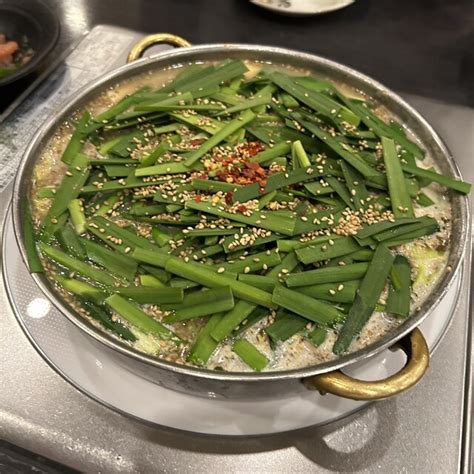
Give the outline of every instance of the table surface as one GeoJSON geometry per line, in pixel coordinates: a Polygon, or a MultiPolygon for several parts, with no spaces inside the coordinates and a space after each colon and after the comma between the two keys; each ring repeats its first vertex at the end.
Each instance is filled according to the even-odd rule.
{"type": "MultiPolygon", "coordinates": [[[[7,349],[8,361],[0,365],[0,376],[3,388],[0,392],[0,438],[84,471],[103,471],[148,472],[152,466],[161,472],[201,470],[206,471],[277,471],[312,472],[341,471],[373,472],[378,471],[438,472],[441,465],[444,472],[455,472],[460,468],[463,392],[451,392],[464,377],[464,355],[453,353],[452,348],[464,343],[467,327],[463,318],[457,317],[433,360],[430,373],[416,389],[392,401],[377,404],[351,418],[324,428],[312,428],[278,436],[234,439],[206,437],[150,427],[111,412],[77,392],[52,371],[29,345],[10,312],[4,312],[0,321],[0,350],[7,349]]],[[[346,10],[323,17],[299,20],[280,17],[260,10],[244,1],[214,2],[203,2],[132,2],[106,0],[85,2],[77,0],[65,7],[63,2],[51,2],[63,19],[63,32],[57,51],[64,49],[95,23],[104,21],[146,31],[168,31],[185,36],[193,42],[212,42],[225,41],[263,43],[303,49],[345,62],[402,91],[440,98],[446,101],[472,104],[471,88],[461,77],[472,76],[472,66],[467,39],[472,32],[462,20],[469,18],[469,2],[458,2],[454,5],[433,2],[428,13],[413,5],[405,23],[394,2],[359,2],[346,10]],[[428,54],[435,41],[434,27],[446,41],[439,44],[442,54],[428,54]],[[366,27],[371,18],[385,18],[386,29],[379,25],[374,32],[366,27]],[[413,46],[407,43],[410,30],[420,36],[413,46]],[[385,51],[375,40],[383,32],[385,51]],[[449,27],[442,28],[443,19],[454,18],[449,27]],[[415,82],[409,74],[412,70],[420,71],[415,82]],[[253,36],[243,35],[242,24],[253,36]],[[407,69],[402,64],[414,65],[407,69]]],[[[411,102],[425,113],[447,140],[467,178],[472,181],[472,139],[459,141],[456,124],[463,123],[467,134],[474,124],[472,111],[463,107],[452,107],[436,101],[412,97],[411,102]],[[440,120],[448,115],[451,120],[440,120]]],[[[463,299],[458,314],[466,314],[468,289],[465,282],[463,299]]],[[[5,308],[7,303],[2,299],[0,305],[5,308]]]]}
{"type": "MultiPolygon", "coordinates": [[[[109,24],[147,33],[170,32],[184,37],[193,43],[236,42],[272,45],[303,50],[339,61],[366,73],[395,90],[425,97],[440,99],[446,102],[474,106],[474,100],[474,2],[467,0],[446,1],[442,0],[401,2],[397,0],[358,0],[347,8],[324,15],[301,18],[284,16],[263,9],[244,0],[211,1],[205,0],[41,0],[53,8],[60,19],[62,31],[56,52],[63,50],[87,30],[98,24],[109,24]]],[[[0,108],[29,83],[30,78],[5,89],[6,94],[0,94],[0,108]]],[[[56,53],[49,56],[54,61],[56,53]]]]}

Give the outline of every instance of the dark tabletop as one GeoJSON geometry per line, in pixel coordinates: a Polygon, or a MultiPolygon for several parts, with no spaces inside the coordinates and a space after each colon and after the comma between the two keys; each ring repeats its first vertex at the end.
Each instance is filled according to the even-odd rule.
{"type": "MultiPolygon", "coordinates": [[[[42,0],[53,8],[61,19],[62,32],[56,53],[76,40],[86,30],[97,24],[106,23],[146,32],[170,32],[184,37],[193,43],[234,42],[273,45],[302,50],[324,56],[351,66],[371,76],[397,91],[435,98],[452,103],[474,106],[474,2],[470,0],[418,0],[414,1],[386,0],[358,0],[347,8],[325,15],[300,18],[279,15],[256,6],[245,0],[72,0],[42,0]]],[[[0,109],[31,82],[31,78],[6,90],[0,90],[0,109]]]]}

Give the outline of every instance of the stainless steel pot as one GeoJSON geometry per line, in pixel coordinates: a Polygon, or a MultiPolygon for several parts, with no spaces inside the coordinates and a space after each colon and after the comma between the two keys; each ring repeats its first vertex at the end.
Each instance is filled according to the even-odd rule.
{"type": "MultiPolygon", "coordinates": [[[[100,330],[75,312],[63,301],[43,274],[33,274],[35,281],[45,294],[60,311],[104,350],[111,351],[120,362],[134,372],[158,384],[171,389],[204,396],[224,398],[237,398],[275,397],[308,389],[315,389],[358,400],[373,400],[391,397],[410,388],[424,375],[429,363],[429,351],[423,336],[417,327],[432,311],[445,295],[459,269],[469,232],[470,218],[467,198],[450,192],[446,195],[451,200],[453,221],[448,266],[432,293],[419,310],[395,330],[366,348],[325,363],[291,371],[262,373],[225,373],[173,364],[140,352],[100,330]],[[385,380],[370,382],[356,380],[343,374],[340,369],[370,357],[398,343],[407,355],[407,363],[401,371],[385,380]]],[[[76,93],[61,110],[42,126],[28,147],[15,180],[13,196],[13,219],[15,232],[24,262],[26,257],[22,225],[24,208],[29,190],[32,171],[38,157],[59,126],[77,110],[89,103],[108,87],[147,71],[157,70],[179,64],[237,58],[294,66],[360,90],[385,107],[413,132],[444,173],[460,178],[459,170],[445,144],[424,118],[397,95],[372,79],[352,69],[321,57],[275,47],[226,44],[192,46],[184,39],[169,34],[157,34],[144,38],[130,52],[129,61],[134,61],[104,76],[76,93]],[[135,62],[150,45],[163,42],[183,47],[135,62]]]]}

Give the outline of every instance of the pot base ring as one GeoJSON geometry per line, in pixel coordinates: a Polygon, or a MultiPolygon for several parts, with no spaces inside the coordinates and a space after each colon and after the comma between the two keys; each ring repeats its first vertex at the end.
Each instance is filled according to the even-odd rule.
{"type": "MultiPolygon", "coordinates": [[[[290,397],[253,402],[245,401],[214,400],[184,394],[165,389],[134,374],[119,365],[107,351],[102,350],[56,309],[49,302],[35,284],[22,260],[14,235],[11,215],[9,211],[3,232],[3,246],[2,253],[4,282],[15,316],[31,343],[49,365],[77,389],[91,398],[115,411],[152,424],[204,434],[237,436],[271,434],[330,423],[349,415],[364,407],[369,402],[359,402],[309,391],[290,397]]],[[[462,278],[460,271],[444,299],[420,326],[432,353],[448,328],[454,312],[462,278]]],[[[383,378],[399,369],[403,364],[404,359],[400,351],[393,352],[386,350],[369,360],[353,365],[344,372],[366,380],[383,378]]]]}

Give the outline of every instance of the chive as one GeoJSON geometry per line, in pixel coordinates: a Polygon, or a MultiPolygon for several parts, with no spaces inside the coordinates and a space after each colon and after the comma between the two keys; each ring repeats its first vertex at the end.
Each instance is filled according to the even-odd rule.
{"type": "Polygon", "coordinates": [[[71,201],[77,197],[89,174],[89,163],[87,157],[79,154],[74,159],[69,167],[67,172],[57,190],[53,201],[44,220],[44,227],[43,231],[48,231],[55,219],[67,209],[71,201]]]}
{"type": "Polygon", "coordinates": [[[368,199],[369,195],[366,188],[363,177],[358,171],[348,164],[341,161],[340,165],[343,172],[346,183],[353,200],[355,208],[358,210],[361,209],[365,209],[368,205],[368,199]]]}
{"type": "Polygon", "coordinates": [[[132,342],[136,341],[136,336],[126,327],[122,324],[116,321],[112,321],[110,313],[106,309],[91,302],[86,300],[81,300],[81,303],[87,311],[90,316],[94,319],[98,321],[107,329],[116,334],[123,339],[132,342]]]}
{"type": "Polygon", "coordinates": [[[269,315],[268,309],[258,306],[245,318],[245,320],[234,329],[232,333],[232,337],[236,337],[241,335],[245,333],[251,327],[259,322],[263,319],[269,315]]]}
{"type": "Polygon", "coordinates": [[[347,257],[355,261],[367,262],[372,260],[374,253],[374,251],[370,249],[364,248],[366,249],[361,249],[357,251],[347,255],[347,257]]]}
{"type": "Polygon", "coordinates": [[[193,93],[202,89],[220,85],[223,82],[239,77],[247,71],[247,69],[243,62],[239,60],[229,60],[221,63],[215,67],[207,69],[207,74],[202,77],[196,75],[194,79],[180,83],[173,89],[179,92],[191,91],[193,93]]]}
{"type": "Polygon", "coordinates": [[[351,237],[335,237],[333,240],[333,246],[328,242],[321,245],[312,245],[294,250],[299,261],[306,265],[312,263],[350,254],[360,249],[359,244],[351,237]]]}
{"type": "Polygon", "coordinates": [[[138,303],[143,304],[158,304],[160,305],[164,303],[179,303],[183,301],[183,291],[181,288],[155,287],[157,286],[150,287],[142,286],[138,287],[130,286],[132,287],[118,288],[115,292],[138,303]]]}
{"type": "MultiPolygon", "coordinates": [[[[186,294],[182,300],[176,304],[165,304],[161,305],[161,308],[168,311],[178,311],[195,307],[200,306],[218,299],[231,299],[232,297],[231,290],[227,287],[219,287],[210,289],[206,288],[202,288],[201,290],[186,294]]],[[[216,313],[214,311],[208,314],[216,313]]]]}
{"type": "Polygon", "coordinates": [[[241,187],[235,184],[217,181],[200,179],[193,179],[192,184],[192,188],[196,190],[200,190],[212,193],[216,193],[220,191],[225,192],[232,192],[241,187]]]}
{"type": "MultiPolygon", "coordinates": [[[[264,193],[270,192],[284,188],[293,184],[300,183],[321,176],[321,172],[315,167],[309,167],[307,168],[300,168],[284,173],[275,173],[268,177],[267,182],[264,188],[264,193]]],[[[241,202],[260,197],[262,193],[259,183],[255,183],[249,185],[240,187],[234,192],[232,197],[234,202],[238,201],[241,202]]]]}
{"type": "Polygon", "coordinates": [[[341,354],[347,351],[352,341],[360,332],[365,324],[372,314],[383,290],[394,258],[386,246],[381,243],[377,248],[365,276],[362,281],[358,293],[346,319],[341,329],[333,348],[334,354],[341,354]]]}
{"type": "Polygon", "coordinates": [[[278,143],[255,155],[248,160],[251,162],[264,163],[269,162],[277,157],[285,155],[291,151],[291,145],[285,142],[281,142],[283,143],[278,143]]]}
{"type": "Polygon", "coordinates": [[[285,341],[297,333],[303,330],[307,324],[307,320],[296,315],[283,311],[279,311],[274,322],[272,324],[265,328],[265,331],[270,338],[274,343],[285,341]]]}
{"type": "Polygon", "coordinates": [[[108,196],[107,197],[100,206],[94,213],[94,216],[103,216],[105,215],[112,210],[115,204],[119,202],[122,197],[122,192],[118,192],[108,196]]]}
{"type": "Polygon", "coordinates": [[[343,319],[344,315],[332,305],[292,290],[287,289],[281,285],[276,285],[274,290],[272,299],[275,304],[287,309],[309,320],[325,326],[327,326],[343,319]]]}
{"type": "Polygon", "coordinates": [[[438,183],[446,187],[457,191],[463,194],[468,194],[471,188],[471,184],[437,173],[437,172],[405,164],[402,164],[403,171],[414,175],[420,178],[425,178],[438,183]]]}
{"type": "Polygon", "coordinates": [[[282,89],[312,109],[328,117],[332,117],[336,115],[339,110],[340,106],[328,97],[316,91],[308,89],[305,87],[296,83],[288,76],[278,72],[270,73],[271,80],[282,89]]]}
{"type": "Polygon", "coordinates": [[[104,169],[106,173],[109,178],[116,178],[127,177],[133,173],[135,169],[135,166],[123,165],[106,165],[105,164],[104,169]]]}
{"type": "Polygon", "coordinates": [[[36,242],[36,238],[35,231],[33,225],[30,208],[27,202],[24,200],[23,207],[23,231],[26,254],[27,258],[28,268],[30,273],[41,273],[44,271],[42,263],[37,251],[36,242]]]}
{"type": "Polygon", "coordinates": [[[235,328],[248,317],[250,316],[257,306],[247,301],[241,300],[235,304],[233,309],[226,313],[210,333],[212,338],[216,341],[219,342],[223,340],[230,335],[235,328]]]}
{"type": "Polygon", "coordinates": [[[160,248],[147,239],[137,235],[133,232],[129,230],[119,226],[111,221],[102,217],[93,217],[89,222],[87,226],[88,230],[105,243],[122,253],[126,254],[136,247],[144,248],[164,252],[160,248]]]}
{"type": "Polygon", "coordinates": [[[170,256],[166,256],[157,252],[136,248],[133,253],[133,257],[139,260],[153,265],[164,266],[167,271],[179,276],[212,288],[226,286],[230,286],[235,296],[250,301],[269,307],[273,307],[270,294],[235,280],[230,277],[219,274],[203,265],[189,262],[187,263],[178,258],[170,256]]]}
{"type": "Polygon", "coordinates": [[[249,342],[245,340],[241,339],[235,341],[232,347],[232,351],[236,353],[249,367],[256,371],[260,371],[264,369],[268,364],[268,359],[249,342]]]}
{"type": "Polygon", "coordinates": [[[242,282],[263,290],[272,293],[275,286],[276,280],[270,277],[261,275],[245,274],[239,274],[238,280],[242,282]]]}
{"type": "Polygon", "coordinates": [[[370,110],[365,102],[361,104],[347,98],[342,94],[338,93],[339,99],[353,112],[358,116],[366,126],[380,137],[386,137],[391,138],[416,157],[422,159],[424,155],[423,151],[417,144],[406,138],[406,136],[384,122],[379,118],[370,110]]]}
{"type": "Polygon", "coordinates": [[[76,295],[82,297],[86,301],[90,301],[95,303],[99,305],[102,305],[107,295],[103,290],[87,283],[82,281],[70,278],[66,278],[59,275],[55,275],[54,278],[64,289],[76,295]]]}
{"type": "Polygon", "coordinates": [[[233,235],[237,231],[233,228],[229,229],[222,229],[218,228],[214,229],[209,229],[205,228],[207,229],[194,229],[190,230],[187,232],[185,231],[186,235],[190,237],[199,237],[218,236],[233,235]]]}
{"type": "Polygon", "coordinates": [[[202,366],[206,364],[214,351],[216,350],[218,343],[210,335],[211,331],[216,327],[222,317],[222,314],[214,314],[209,319],[206,324],[199,333],[194,343],[190,349],[187,356],[187,361],[202,366]]]}
{"type": "Polygon", "coordinates": [[[135,326],[143,332],[153,334],[163,339],[169,339],[179,343],[180,340],[174,333],[152,317],[143,311],[137,306],[117,294],[115,294],[106,298],[105,303],[109,306],[124,319],[134,326],[135,326]]]}
{"type": "Polygon", "coordinates": [[[212,290],[208,290],[213,292],[213,294],[208,296],[208,300],[200,304],[185,307],[175,310],[174,314],[165,317],[163,321],[170,324],[213,314],[231,310],[235,305],[232,291],[230,287],[223,287],[212,290]]]}
{"type": "Polygon", "coordinates": [[[423,233],[420,235],[427,235],[435,232],[439,230],[439,227],[436,219],[427,216],[423,216],[416,222],[393,228],[390,228],[382,232],[377,233],[373,237],[377,242],[387,241],[400,238],[405,238],[405,235],[410,234],[416,231],[420,231],[423,233]]]}
{"type": "Polygon", "coordinates": [[[150,205],[139,202],[133,204],[129,210],[128,213],[136,217],[149,216],[160,214],[166,212],[166,207],[164,204],[160,204],[150,205]]]}
{"type": "Polygon", "coordinates": [[[258,209],[260,210],[264,209],[267,205],[268,204],[273,201],[277,193],[277,191],[276,190],[266,194],[259,199],[258,209]]]}
{"type": "Polygon", "coordinates": [[[270,251],[266,251],[250,255],[247,257],[232,262],[218,263],[214,264],[215,269],[225,269],[223,270],[237,273],[251,273],[259,271],[263,269],[273,267],[281,263],[281,259],[279,255],[276,251],[270,251]]]}
{"type": "Polygon", "coordinates": [[[44,225],[41,229],[38,239],[41,242],[48,244],[50,243],[55,233],[61,228],[65,226],[68,221],[69,216],[67,212],[63,212],[63,213],[57,216],[56,220],[50,221],[48,225],[44,225]]]}
{"type": "Polygon", "coordinates": [[[195,288],[200,286],[200,284],[183,278],[170,278],[169,283],[170,287],[175,288],[181,288],[184,290],[195,288]]]}
{"type": "Polygon", "coordinates": [[[151,166],[155,164],[158,158],[171,148],[172,144],[179,143],[181,139],[180,135],[175,135],[170,137],[163,141],[150,153],[141,157],[140,160],[139,168],[145,168],[151,166]]]}
{"type": "Polygon", "coordinates": [[[85,111],[77,123],[74,131],[62,155],[61,160],[68,165],[72,164],[78,154],[79,154],[83,147],[83,143],[88,134],[88,130],[87,128],[91,118],[89,111],[85,111]]]}
{"type": "Polygon", "coordinates": [[[423,192],[419,192],[416,198],[416,202],[420,205],[424,207],[427,207],[435,204],[435,202],[424,193],[423,192]]]}
{"type": "Polygon", "coordinates": [[[306,168],[311,166],[311,163],[301,142],[301,141],[298,140],[292,143],[292,151],[294,154],[299,164],[299,167],[306,168]]]}
{"type": "Polygon", "coordinates": [[[139,276],[140,282],[141,285],[146,287],[163,288],[167,288],[167,286],[157,278],[155,276],[144,274],[146,275],[141,275],[139,276]]]}
{"type": "Polygon", "coordinates": [[[340,181],[334,177],[329,176],[324,179],[329,185],[337,194],[347,206],[353,210],[357,209],[356,208],[353,198],[349,190],[344,182],[340,181]]]}
{"type": "Polygon", "coordinates": [[[56,189],[54,186],[45,186],[43,187],[37,191],[36,196],[37,198],[42,199],[49,198],[47,199],[52,199],[55,197],[56,189]]]}
{"type": "Polygon", "coordinates": [[[255,118],[255,114],[249,110],[243,112],[236,118],[232,120],[227,124],[218,132],[201,145],[198,149],[189,153],[184,163],[189,169],[196,161],[230,135],[238,130],[255,118]]]}
{"type": "Polygon", "coordinates": [[[302,120],[296,115],[294,118],[312,133],[320,140],[333,150],[338,155],[346,161],[357,170],[366,178],[370,177],[373,178],[381,175],[378,171],[367,164],[364,160],[341,144],[327,133],[312,123],[302,120]]]}
{"type": "Polygon", "coordinates": [[[140,265],[140,269],[148,273],[160,281],[160,282],[164,284],[168,283],[171,277],[171,274],[160,268],[157,268],[153,266],[149,265],[140,265]]]}
{"type": "Polygon", "coordinates": [[[60,265],[89,278],[94,281],[110,287],[114,286],[115,280],[112,276],[88,264],[76,259],[61,251],[42,242],[40,242],[39,247],[43,254],[56,262],[60,265]]]}
{"type": "Polygon", "coordinates": [[[209,214],[250,225],[260,227],[268,230],[287,235],[292,235],[294,229],[295,223],[291,217],[279,216],[270,212],[259,211],[254,213],[249,216],[245,216],[239,213],[234,214],[221,209],[220,207],[215,207],[208,203],[204,202],[199,203],[191,201],[186,201],[186,209],[192,209],[209,214]]]}
{"type": "Polygon", "coordinates": [[[270,103],[272,99],[271,94],[267,93],[256,93],[255,96],[241,102],[231,107],[225,109],[221,112],[216,115],[227,115],[244,110],[248,109],[252,109],[254,107],[261,105],[266,105],[270,103]]]}
{"type": "Polygon", "coordinates": [[[55,232],[55,236],[60,246],[65,252],[70,253],[74,257],[83,260],[85,259],[87,255],[85,250],[82,244],[80,239],[70,225],[65,225],[59,229],[55,232]]]}
{"type": "Polygon", "coordinates": [[[296,287],[320,284],[325,283],[341,282],[360,278],[364,276],[368,267],[368,263],[354,263],[356,264],[334,267],[325,267],[313,270],[291,274],[287,275],[284,280],[286,285],[289,287],[296,287]]]}
{"type": "Polygon", "coordinates": [[[327,330],[324,328],[316,327],[309,335],[308,339],[317,347],[321,345],[325,340],[327,336],[327,330]]]}
{"type": "Polygon", "coordinates": [[[68,209],[71,217],[71,220],[74,226],[76,233],[80,235],[86,232],[86,219],[84,213],[83,205],[80,199],[72,199],[68,205],[68,209]]]}
{"type": "Polygon", "coordinates": [[[134,93],[126,96],[119,102],[98,115],[94,119],[95,122],[102,123],[105,121],[108,122],[124,112],[137,102],[142,94],[149,91],[149,87],[143,87],[134,93]]]}
{"type": "Polygon", "coordinates": [[[352,303],[355,298],[357,289],[359,288],[360,280],[349,280],[342,283],[326,283],[314,285],[298,287],[295,290],[313,298],[339,303],[352,303]]]}
{"type": "Polygon", "coordinates": [[[190,115],[183,112],[177,111],[169,114],[171,117],[187,125],[190,125],[203,131],[211,135],[217,134],[224,126],[226,122],[221,122],[215,119],[198,114],[194,115],[190,115]]]}
{"type": "Polygon", "coordinates": [[[185,173],[189,171],[187,166],[180,162],[173,162],[171,163],[166,163],[140,168],[135,169],[134,173],[136,177],[140,177],[156,175],[165,175],[185,173]]]}
{"type": "Polygon", "coordinates": [[[402,218],[394,221],[390,221],[386,220],[375,223],[365,227],[358,231],[357,235],[355,237],[358,241],[362,241],[377,234],[387,230],[408,224],[419,222],[421,220],[418,218],[402,218]]]}
{"type": "MultiPolygon", "coordinates": [[[[193,263],[186,263],[177,258],[171,257],[167,262],[165,267],[166,271],[191,280],[206,286],[213,287],[230,286],[235,297],[251,302],[272,308],[274,305],[270,294],[224,275],[216,273],[202,265],[193,263]]],[[[141,253],[148,252],[138,249],[133,253],[136,254],[139,250],[141,253]]]]}
{"type": "Polygon", "coordinates": [[[153,227],[152,232],[152,237],[156,244],[160,246],[161,247],[167,244],[172,238],[171,236],[156,227],[153,227]]]}
{"type": "Polygon", "coordinates": [[[158,97],[149,99],[136,103],[134,110],[137,111],[154,111],[161,106],[174,106],[179,104],[182,102],[190,102],[193,100],[193,96],[190,92],[186,92],[179,95],[170,96],[163,98],[158,97]]]}
{"type": "Polygon", "coordinates": [[[398,157],[394,141],[385,137],[382,137],[383,155],[386,171],[390,197],[392,210],[396,219],[404,217],[410,218],[414,217],[411,199],[406,187],[406,183],[404,177],[400,161],[398,157]]]}

